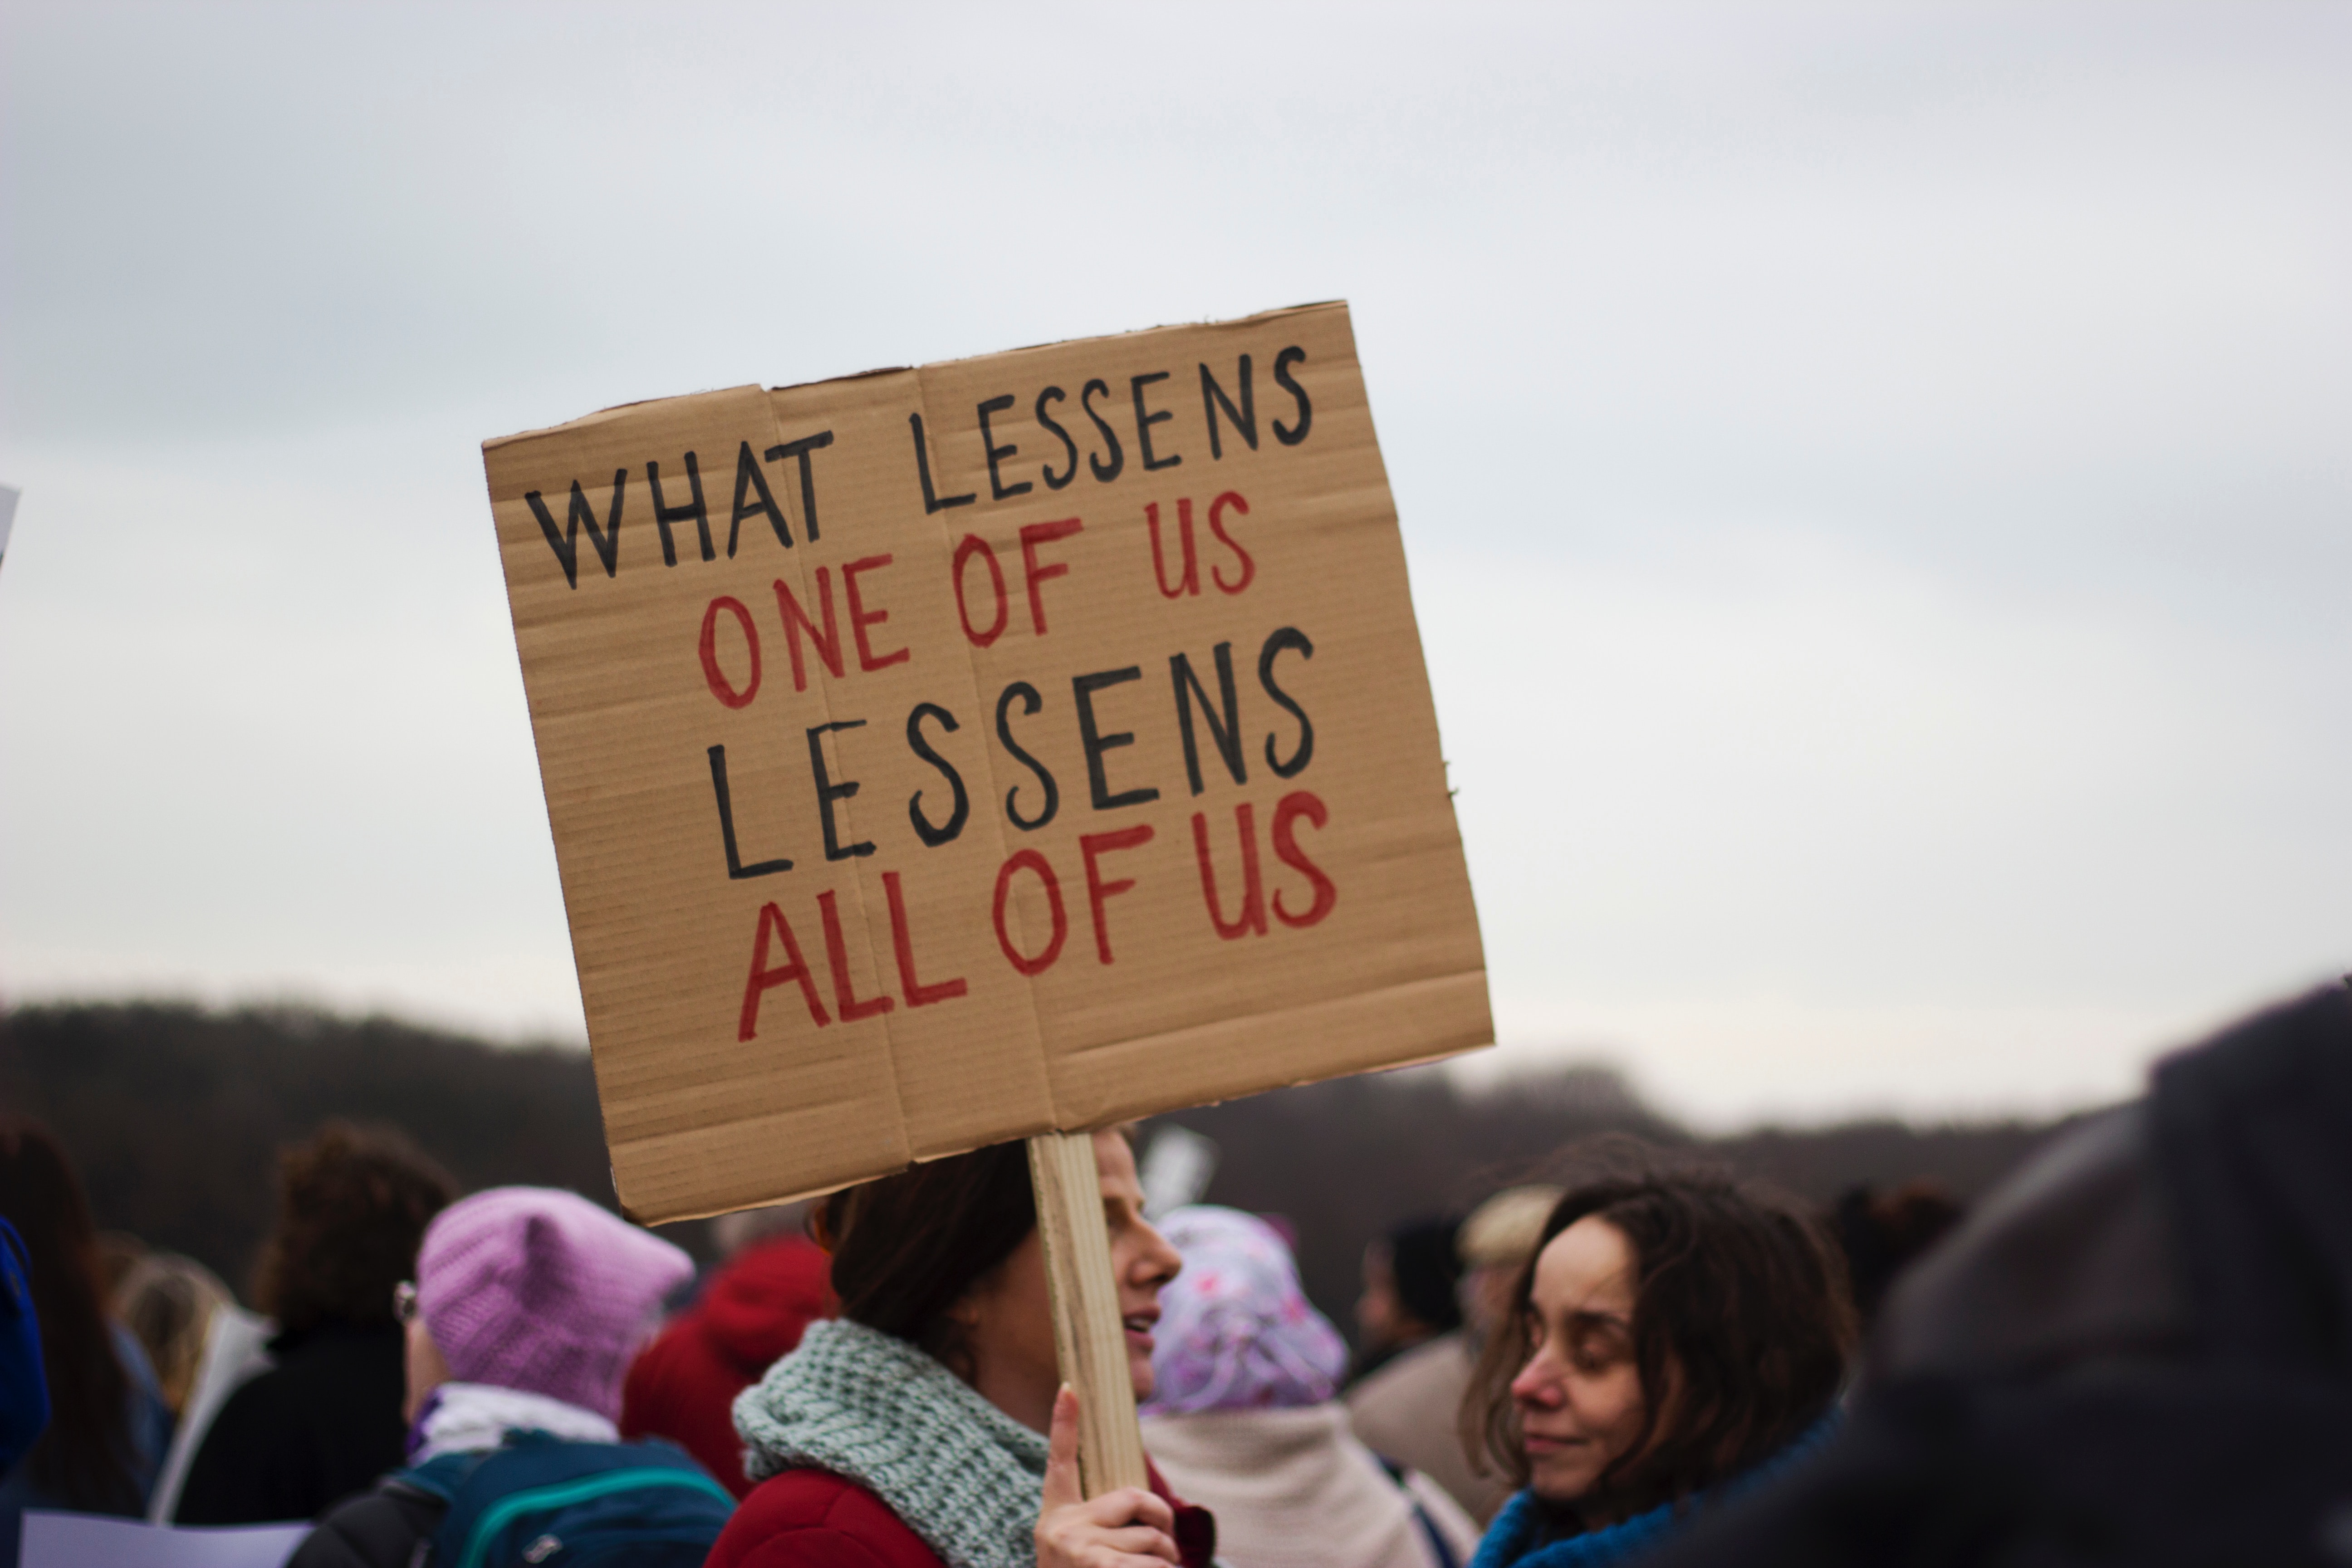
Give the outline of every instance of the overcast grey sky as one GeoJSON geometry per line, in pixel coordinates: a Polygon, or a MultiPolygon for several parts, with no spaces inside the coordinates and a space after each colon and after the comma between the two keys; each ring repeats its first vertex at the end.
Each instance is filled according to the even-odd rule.
{"type": "Polygon", "coordinates": [[[2312,4],[1082,7],[17,5],[0,15],[0,479],[26,491],[0,581],[0,994],[299,995],[518,1035],[581,1032],[566,931],[479,468],[478,441],[632,400],[756,380],[772,384],[1333,297],[1348,298],[1400,510],[1491,967],[1504,1065],[1556,1054],[1613,1059],[1669,1109],[1704,1120],[2058,1108],[2128,1091],[2147,1056],[2256,1001],[2352,968],[2352,8],[2312,4]]]}

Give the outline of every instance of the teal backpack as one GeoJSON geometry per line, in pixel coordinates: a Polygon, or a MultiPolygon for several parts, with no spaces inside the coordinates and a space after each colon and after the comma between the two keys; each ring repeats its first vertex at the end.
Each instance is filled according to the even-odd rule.
{"type": "Polygon", "coordinates": [[[447,1500],[448,1508],[432,1539],[435,1568],[699,1568],[732,1511],[734,1499],[689,1457],[663,1442],[609,1444],[568,1441],[532,1430],[514,1433],[502,1447],[487,1452],[446,1455],[404,1473],[402,1480],[447,1500]]]}

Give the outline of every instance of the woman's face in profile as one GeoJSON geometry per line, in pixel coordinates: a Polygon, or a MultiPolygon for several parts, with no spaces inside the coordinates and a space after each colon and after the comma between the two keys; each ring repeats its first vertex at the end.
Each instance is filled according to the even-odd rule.
{"type": "MultiPolygon", "coordinates": [[[[984,1397],[1038,1431],[1046,1431],[1060,1377],[1042,1241],[1034,1229],[1002,1265],[972,1288],[951,1311],[965,1328],[973,1366],[971,1383],[984,1397]]],[[[1131,1149],[1121,1134],[1106,1130],[1092,1136],[1133,1389],[1138,1401],[1149,1397],[1153,1386],[1152,1353],[1160,1289],[1181,1268],[1181,1258],[1144,1215],[1142,1194],[1131,1149]]]]}
{"type": "Polygon", "coordinates": [[[1641,1431],[1648,1405],[1634,1357],[1633,1325],[1638,1259],[1622,1232],[1599,1216],[1588,1216],[1569,1226],[1544,1247],[1535,1264],[1528,1310],[1529,1359],[1509,1385],[1520,1419],[1532,1489],[1546,1501],[1571,1504],[1588,1494],[1607,1467],[1629,1451],[1641,1431]]]}

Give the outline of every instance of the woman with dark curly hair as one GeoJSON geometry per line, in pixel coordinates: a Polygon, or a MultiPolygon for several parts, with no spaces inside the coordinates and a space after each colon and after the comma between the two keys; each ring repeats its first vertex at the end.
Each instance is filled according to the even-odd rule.
{"type": "Polygon", "coordinates": [[[1835,1256],[1810,1220],[1719,1175],[1683,1173],[1598,1181],[1569,1191],[1546,1220],[1538,1252],[1517,1285],[1513,1313],[1488,1345],[1464,1410],[1465,1436],[1519,1487],[1482,1540],[1473,1568],[1572,1568],[1616,1560],[1664,1536],[1707,1499],[1738,1489],[1826,1434],[1854,1338],[1851,1305],[1835,1256]]]}
{"type": "Polygon", "coordinates": [[[419,1244],[429,1222],[458,1194],[452,1178],[398,1132],[334,1121],[280,1158],[278,1214],[255,1274],[255,1304],[277,1322],[273,1368],[239,1388],[222,1408],[195,1455],[174,1517],[182,1523],[231,1524],[313,1518],[404,1462],[404,1331],[393,1307],[395,1287],[412,1277],[419,1244]]]}

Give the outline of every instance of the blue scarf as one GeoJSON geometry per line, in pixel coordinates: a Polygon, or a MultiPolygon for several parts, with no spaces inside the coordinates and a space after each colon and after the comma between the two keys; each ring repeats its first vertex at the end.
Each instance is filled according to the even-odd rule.
{"type": "Polygon", "coordinates": [[[1522,1489],[1508,1500],[1482,1538],[1469,1568],[1591,1568],[1622,1562],[1656,1545],[1703,1508],[1738,1496],[1778,1476],[1827,1443],[1838,1428],[1839,1413],[1834,1407],[1791,1445],[1711,1492],[1668,1502],[1609,1527],[1584,1532],[1538,1547],[1534,1544],[1549,1523],[1547,1508],[1531,1490],[1522,1489]]]}

